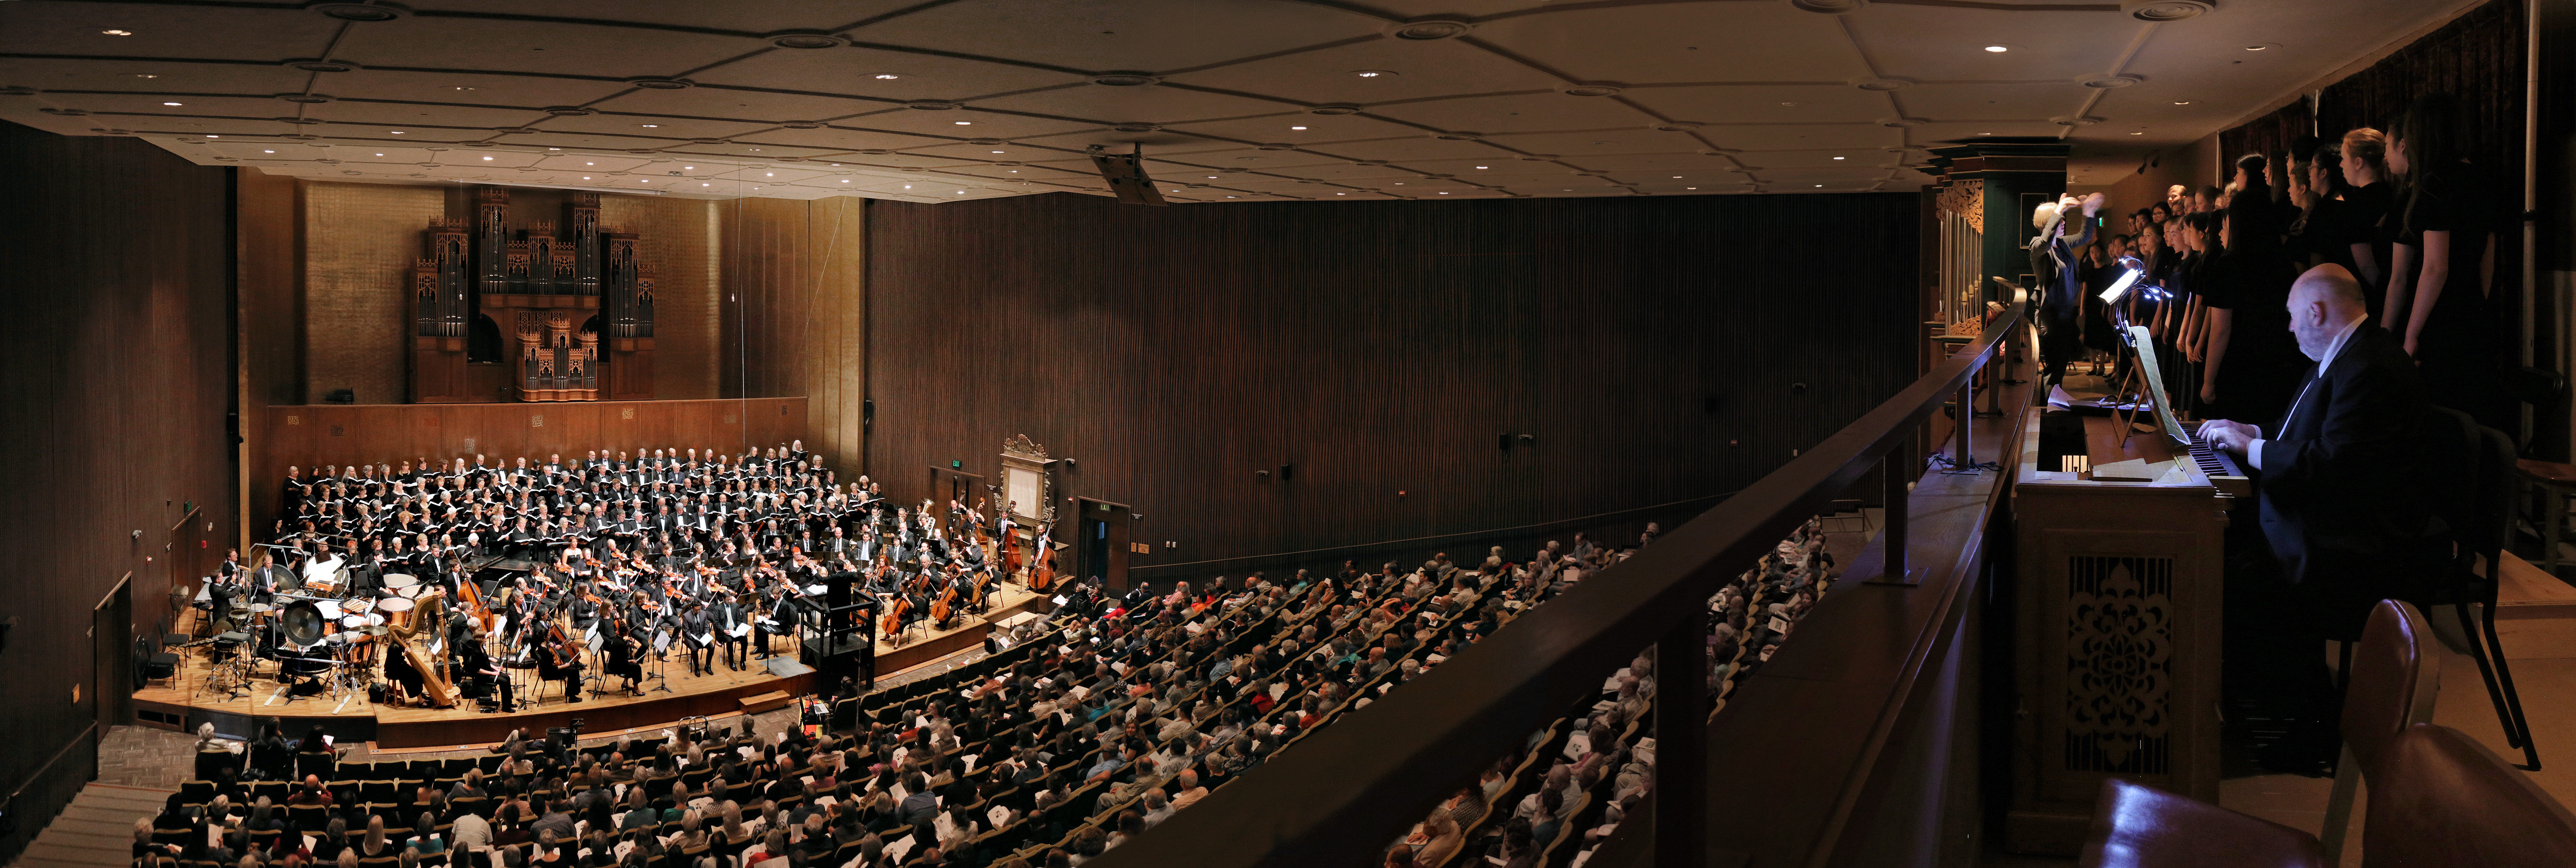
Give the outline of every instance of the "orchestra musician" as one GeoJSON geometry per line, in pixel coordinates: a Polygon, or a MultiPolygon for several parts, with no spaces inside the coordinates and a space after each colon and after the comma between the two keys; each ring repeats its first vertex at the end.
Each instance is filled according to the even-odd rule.
{"type": "Polygon", "coordinates": [[[700,676],[712,674],[713,638],[713,624],[703,603],[692,599],[679,624],[691,675],[700,676]]]}
{"type": "Polygon", "coordinates": [[[540,678],[544,680],[564,680],[564,693],[569,704],[582,702],[580,694],[584,665],[577,646],[561,625],[549,618],[545,628],[545,639],[537,653],[540,659],[540,678]]]}
{"type": "Polygon", "coordinates": [[[717,631],[715,638],[723,647],[724,664],[734,671],[741,671],[747,668],[748,656],[748,632],[736,632],[749,623],[742,607],[734,601],[734,594],[720,594],[712,609],[710,620],[717,631]]]}
{"type": "Polygon", "coordinates": [[[606,632],[605,642],[606,662],[603,675],[624,678],[627,682],[623,689],[630,695],[641,696],[640,683],[644,677],[640,661],[642,652],[641,642],[632,634],[625,618],[619,618],[612,622],[606,632]]]}

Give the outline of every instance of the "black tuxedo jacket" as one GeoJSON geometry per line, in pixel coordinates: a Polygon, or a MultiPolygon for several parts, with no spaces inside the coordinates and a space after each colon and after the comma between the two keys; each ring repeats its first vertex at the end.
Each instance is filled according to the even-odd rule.
{"type": "Polygon", "coordinates": [[[2360,603],[2360,614],[2420,565],[2430,517],[2415,482],[2422,455],[2420,429],[2429,411],[2422,379],[2397,339],[2376,325],[2364,324],[2321,372],[2312,364],[2284,418],[2264,428],[2258,487],[2261,528],[2286,577],[2291,583],[2328,582],[2349,586],[2332,590],[2360,603]]]}

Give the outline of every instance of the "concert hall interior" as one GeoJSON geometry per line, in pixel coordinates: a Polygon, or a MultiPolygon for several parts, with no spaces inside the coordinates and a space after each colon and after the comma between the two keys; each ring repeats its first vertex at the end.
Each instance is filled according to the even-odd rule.
{"type": "Polygon", "coordinates": [[[0,361],[0,863],[31,868],[623,868],[2357,866],[2576,865],[2576,543],[2576,399],[2576,0],[829,0],[789,4],[562,0],[0,0],[0,302],[15,319],[0,361]]]}

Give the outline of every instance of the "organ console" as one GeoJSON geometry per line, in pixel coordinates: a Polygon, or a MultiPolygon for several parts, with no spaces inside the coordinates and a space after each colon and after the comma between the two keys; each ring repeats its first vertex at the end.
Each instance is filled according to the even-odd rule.
{"type": "MultiPolygon", "coordinates": [[[[2074,853],[2084,840],[2103,778],[2118,777],[2215,803],[2219,794],[2222,539],[2231,508],[2252,491],[2232,457],[2211,450],[2166,420],[2155,433],[2123,437],[2124,419],[2082,417],[2084,461],[2061,461],[2035,432],[2024,437],[2013,506],[2017,545],[2017,708],[2013,798],[2006,820],[2006,846],[2014,851],[2074,853]]],[[[2041,410],[2033,408],[2026,431],[2041,432],[2041,410]]]]}

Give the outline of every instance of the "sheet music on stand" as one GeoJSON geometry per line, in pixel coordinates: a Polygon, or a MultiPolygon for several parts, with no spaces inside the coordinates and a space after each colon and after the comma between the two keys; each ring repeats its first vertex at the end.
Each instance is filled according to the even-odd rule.
{"type": "Polygon", "coordinates": [[[2130,325],[2128,339],[2140,378],[2144,380],[2159,431],[2168,441],[2168,446],[2180,448],[2192,443],[2189,436],[2172,411],[2170,401],[2164,389],[2164,383],[2152,338],[2144,326],[2130,325]]]}
{"type": "Polygon", "coordinates": [[[666,653],[672,641],[672,634],[666,631],[656,630],[653,641],[653,649],[657,655],[666,653]]]}

